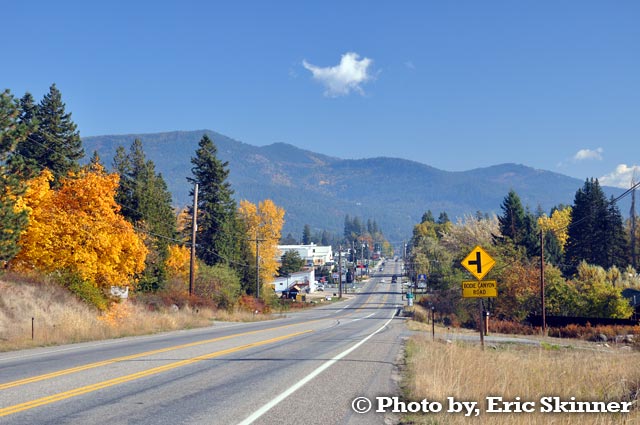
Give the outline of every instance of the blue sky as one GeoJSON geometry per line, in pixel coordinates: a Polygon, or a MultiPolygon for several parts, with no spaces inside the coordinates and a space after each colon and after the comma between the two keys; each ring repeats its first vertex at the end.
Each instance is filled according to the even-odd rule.
{"type": "Polygon", "coordinates": [[[2,6],[0,88],[8,88],[18,97],[29,91],[39,100],[55,81],[82,136],[209,129],[257,146],[283,141],[305,149],[343,158],[389,156],[415,160],[447,171],[465,170],[508,162],[519,163],[580,178],[599,177],[603,183],[628,187],[633,169],[640,180],[640,2],[635,1],[360,1],[281,1],[98,1],[56,1],[6,2],[2,6]]]}

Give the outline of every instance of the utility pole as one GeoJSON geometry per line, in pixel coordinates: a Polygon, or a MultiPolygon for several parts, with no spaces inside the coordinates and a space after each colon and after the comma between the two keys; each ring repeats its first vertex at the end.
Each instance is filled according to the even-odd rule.
{"type": "Polygon", "coordinates": [[[342,296],[342,266],[341,255],[342,249],[340,244],[339,249],[339,263],[338,267],[339,275],[339,297],[341,300],[342,296]]]}
{"type": "Polygon", "coordinates": [[[190,263],[189,293],[189,296],[193,295],[194,284],[195,280],[195,269],[196,247],[197,218],[198,198],[198,183],[195,183],[194,192],[193,212],[192,217],[192,238],[191,242],[190,263]]]}
{"type": "Polygon", "coordinates": [[[546,317],[545,294],[545,289],[544,266],[545,268],[544,259],[544,238],[543,231],[541,228],[540,233],[540,281],[541,303],[542,328],[543,335],[546,335],[546,317]]]}
{"type": "Polygon", "coordinates": [[[259,273],[260,272],[259,265],[259,259],[260,261],[259,252],[259,243],[262,242],[266,241],[266,239],[259,239],[257,229],[256,231],[256,235],[255,239],[249,239],[249,241],[254,241],[256,245],[256,298],[259,298],[260,294],[260,280],[259,273]]]}
{"type": "Polygon", "coordinates": [[[636,188],[635,190],[636,183],[634,174],[634,178],[632,178],[631,186],[633,190],[632,191],[632,197],[630,215],[631,228],[630,232],[631,240],[631,254],[632,266],[635,270],[637,265],[636,240],[636,222],[635,199],[636,188]]]}

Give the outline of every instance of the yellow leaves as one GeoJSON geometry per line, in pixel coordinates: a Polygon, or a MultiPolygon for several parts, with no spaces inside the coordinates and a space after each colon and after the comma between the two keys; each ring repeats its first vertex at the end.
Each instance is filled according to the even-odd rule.
{"type": "Polygon", "coordinates": [[[538,219],[538,223],[542,230],[545,231],[551,230],[556,237],[563,251],[568,239],[568,229],[571,219],[572,207],[567,207],[561,210],[555,210],[550,217],[545,214],[538,219]]]}
{"type": "MultiPolygon", "coordinates": [[[[278,267],[277,256],[277,246],[280,239],[282,227],[284,223],[284,218],[285,210],[277,206],[270,199],[260,202],[258,206],[245,200],[241,201],[239,207],[239,211],[240,217],[244,220],[247,231],[247,235],[248,239],[260,239],[260,279],[263,283],[268,283],[272,281],[278,267]]],[[[250,246],[253,254],[255,255],[255,243],[251,243],[250,246]]]]}
{"type": "Polygon", "coordinates": [[[187,281],[189,277],[190,259],[190,249],[184,246],[173,245],[169,245],[168,249],[169,251],[169,255],[166,261],[166,265],[169,277],[187,281]]]}
{"type": "Polygon", "coordinates": [[[107,174],[99,167],[64,178],[58,191],[51,189],[52,174],[48,171],[31,180],[20,205],[29,211],[29,226],[20,240],[21,251],[10,265],[19,270],[37,269],[43,272],[51,272],[57,270],[68,270],[78,272],[83,278],[93,282],[96,286],[106,288],[112,285],[133,285],[133,276],[143,271],[147,250],[142,240],[135,232],[132,226],[119,213],[119,206],[114,199],[119,177],[115,174],[107,174]]]}

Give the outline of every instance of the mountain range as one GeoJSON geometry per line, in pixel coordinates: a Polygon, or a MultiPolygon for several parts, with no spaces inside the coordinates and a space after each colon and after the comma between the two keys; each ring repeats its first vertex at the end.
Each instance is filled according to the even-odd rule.
{"type": "MultiPolygon", "coordinates": [[[[301,149],[289,144],[277,143],[265,146],[253,146],[209,130],[97,136],[83,138],[83,145],[88,156],[95,150],[110,169],[117,146],[124,146],[127,151],[135,139],[141,140],[146,157],[154,162],[157,172],[161,173],[173,196],[174,205],[178,207],[190,204],[189,192],[191,188],[185,177],[191,176],[191,160],[203,135],[208,134],[217,146],[219,159],[229,162],[229,180],[237,200],[246,199],[254,203],[268,198],[286,210],[283,235],[289,233],[300,239],[304,225],[308,224],[316,231],[326,230],[337,235],[342,235],[345,215],[360,217],[365,222],[369,219],[375,220],[386,236],[394,244],[410,238],[413,227],[427,210],[431,210],[436,218],[443,211],[453,220],[466,214],[485,213],[500,213],[500,205],[510,189],[514,189],[526,206],[533,210],[540,208],[547,213],[554,206],[560,204],[572,204],[576,191],[583,186],[584,181],[553,172],[511,163],[457,172],[445,171],[415,161],[385,157],[358,159],[342,159],[301,149]]],[[[623,192],[620,188],[604,187],[605,193],[616,196],[623,192]]]]}

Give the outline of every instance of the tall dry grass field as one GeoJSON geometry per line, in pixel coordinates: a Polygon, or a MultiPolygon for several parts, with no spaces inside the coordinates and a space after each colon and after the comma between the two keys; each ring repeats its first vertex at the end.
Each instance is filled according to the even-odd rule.
{"type": "Polygon", "coordinates": [[[211,325],[213,320],[244,321],[265,319],[245,312],[230,313],[201,308],[197,309],[183,308],[177,310],[168,308],[155,311],[150,311],[143,306],[129,301],[118,304],[105,313],[101,313],[75,298],[71,293],[53,283],[39,282],[25,282],[17,283],[0,280],[0,351],[5,351],[47,345],[54,345],[145,334],[211,325]]]}
{"type": "Polygon", "coordinates": [[[416,336],[409,341],[407,347],[407,369],[404,377],[406,396],[409,400],[420,401],[424,398],[442,403],[444,412],[448,407],[448,396],[460,401],[477,401],[480,412],[478,417],[465,417],[460,413],[412,414],[405,418],[407,423],[428,424],[640,424],[638,401],[640,390],[640,352],[628,350],[597,351],[593,349],[567,348],[546,344],[542,347],[507,344],[483,350],[478,346],[473,344],[432,341],[430,337],[416,336]],[[568,400],[573,397],[578,401],[635,401],[630,413],[541,413],[541,398],[553,396],[568,400]],[[535,413],[486,413],[487,397],[498,397],[508,400],[535,401],[535,413]]]}

